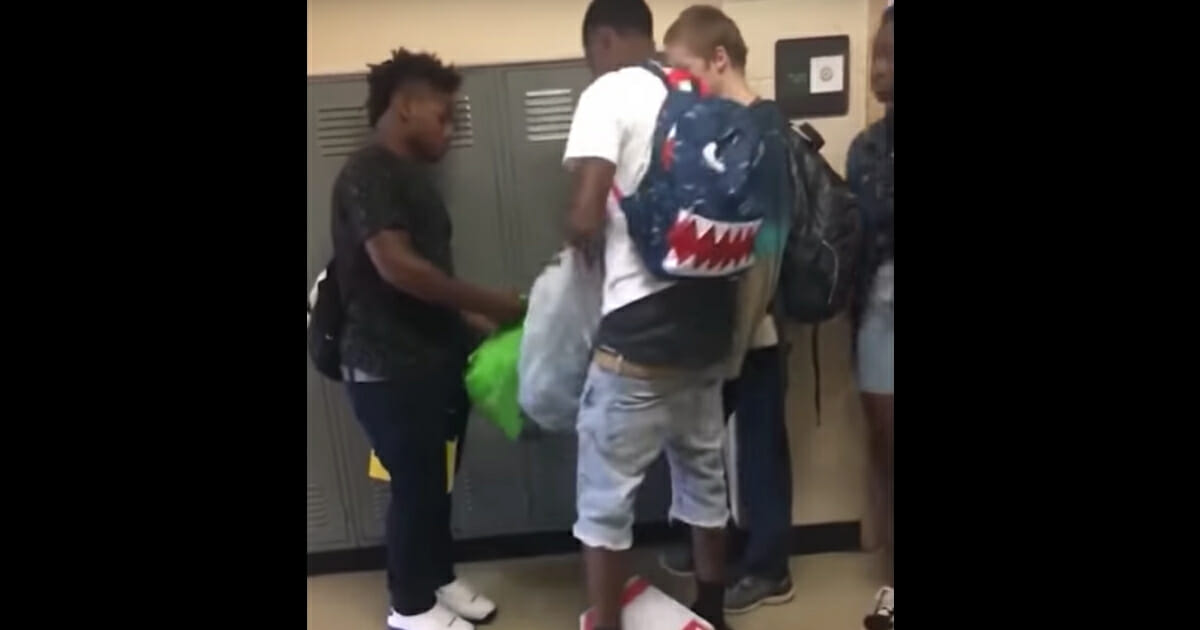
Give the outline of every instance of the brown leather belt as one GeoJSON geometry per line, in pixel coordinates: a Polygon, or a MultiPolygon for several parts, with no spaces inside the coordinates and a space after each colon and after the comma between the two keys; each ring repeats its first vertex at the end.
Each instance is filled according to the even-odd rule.
{"type": "Polygon", "coordinates": [[[680,373],[680,369],[668,367],[647,366],[629,361],[616,354],[602,349],[595,350],[593,363],[603,370],[621,376],[626,376],[637,379],[652,379],[672,376],[680,373]]]}

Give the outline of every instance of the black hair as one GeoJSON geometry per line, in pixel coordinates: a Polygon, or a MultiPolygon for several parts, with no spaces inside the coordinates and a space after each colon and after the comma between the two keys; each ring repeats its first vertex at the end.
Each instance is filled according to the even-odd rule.
{"type": "Polygon", "coordinates": [[[894,5],[888,6],[885,10],[881,21],[881,25],[885,25],[893,22],[894,5]]]}
{"type": "Polygon", "coordinates": [[[443,93],[452,94],[458,90],[463,78],[453,65],[444,65],[436,55],[425,53],[413,53],[403,48],[392,52],[391,58],[378,64],[369,64],[367,111],[369,124],[373,127],[387,110],[394,92],[407,84],[424,83],[443,93]]]}
{"type": "Polygon", "coordinates": [[[592,0],[585,14],[582,33],[584,46],[586,47],[589,32],[598,27],[610,27],[619,33],[642,35],[653,40],[653,19],[650,9],[644,0],[592,0]]]}

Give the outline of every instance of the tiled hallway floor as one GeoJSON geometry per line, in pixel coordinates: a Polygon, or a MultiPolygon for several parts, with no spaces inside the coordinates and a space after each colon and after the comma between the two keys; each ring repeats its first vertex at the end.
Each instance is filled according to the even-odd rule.
{"type": "MultiPolygon", "coordinates": [[[[745,615],[728,618],[734,630],[857,630],[879,584],[882,567],[879,556],[856,553],[793,556],[791,563],[797,597],[787,605],[764,607],[745,615]]],[[[501,610],[497,620],[486,628],[493,630],[576,630],[580,613],[585,607],[579,554],[460,565],[459,574],[497,602],[501,610]]],[[[308,577],[308,630],[382,630],[387,606],[383,572],[372,572],[308,577]]],[[[670,576],[657,567],[653,549],[635,552],[635,568],[666,592],[687,603],[691,596],[691,581],[670,576]]]]}

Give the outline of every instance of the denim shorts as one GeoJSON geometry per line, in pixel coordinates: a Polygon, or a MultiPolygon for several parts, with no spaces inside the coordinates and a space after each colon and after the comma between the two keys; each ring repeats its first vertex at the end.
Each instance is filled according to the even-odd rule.
{"type": "Polygon", "coordinates": [[[860,391],[875,394],[894,394],[894,304],[876,303],[867,307],[857,333],[856,375],[860,391]]]}
{"type": "Polygon", "coordinates": [[[577,503],[578,518],[572,533],[586,546],[617,551],[631,548],[635,496],[649,467],[665,449],[671,472],[673,497],[669,518],[702,528],[724,527],[729,519],[723,449],[725,436],[721,392],[723,366],[646,380],[609,372],[593,364],[590,368],[581,399],[578,426],[577,503]]]}
{"type": "Polygon", "coordinates": [[[857,352],[856,363],[856,374],[860,391],[875,394],[894,394],[894,263],[890,261],[882,264],[874,277],[856,337],[857,352]]]}

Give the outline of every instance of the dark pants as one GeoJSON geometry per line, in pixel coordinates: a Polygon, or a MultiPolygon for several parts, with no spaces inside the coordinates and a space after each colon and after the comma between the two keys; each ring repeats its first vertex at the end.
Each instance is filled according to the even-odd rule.
{"type": "Polygon", "coordinates": [[[433,370],[390,381],[369,383],[348,383],[347,388],[357,418],[362,425],[377,456],[390,475],[391,500],[386,520],[387,579],[393,608],[402,615],[425,613],[436,603],[435,590],[455,580],[450,525],[451,501],[447,489],[446,441],[458,438],[461,459],[462,442],[469,406],[463,386],[461,370],[433,370]]]}
{"type": "Polygon", "coordinates": [[[727,419],[734,410],[737,414],[736,430],[738,477],[738,492],[746,527],[744,532],[735,533],[735,538],[742,538],[732,548],[743,548],[738,573],[771,579],[781,579],[788,574],[792,503],[792,479],[789,445],[785,421],[786,353],[782,346],[748,351],[739,379],[725,384],[725,409],[727,419]]]}

